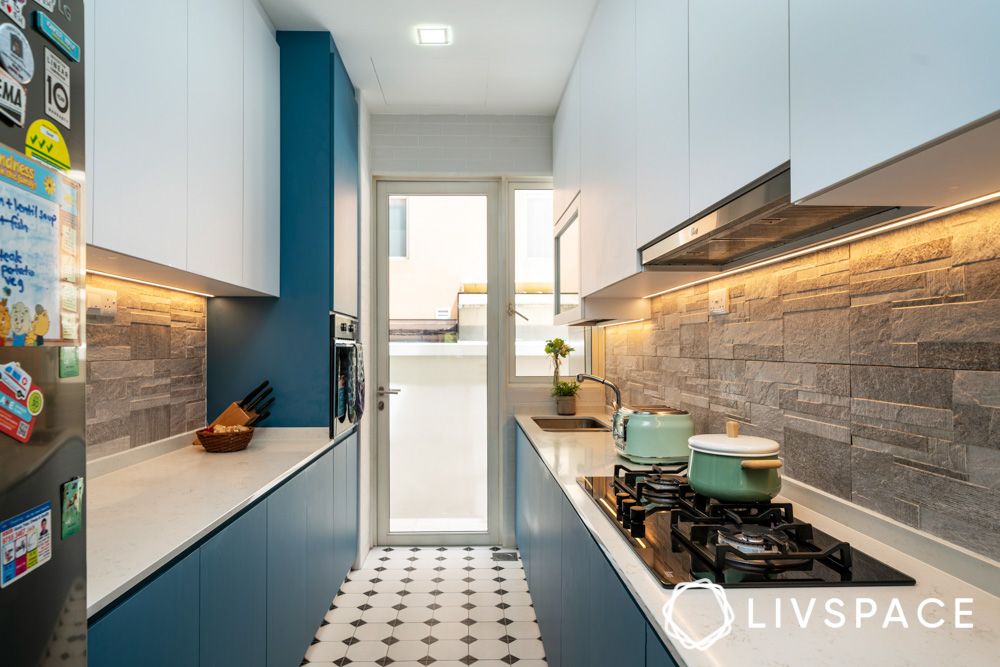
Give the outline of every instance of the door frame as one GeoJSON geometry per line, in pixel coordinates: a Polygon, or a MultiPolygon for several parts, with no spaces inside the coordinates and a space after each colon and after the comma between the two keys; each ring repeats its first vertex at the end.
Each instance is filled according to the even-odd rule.
{"type": "Polygon", "coordinates": [[[377,545],[491,545],[500,544],[505,501],[501,479],[500,436],[506,356],[504,352],[507,343],[503,315],[507,300],[505,248],[507,241],[505,206],[501,192],[502,179],[394,178],[375,178],[373,205],[372,313],[373,377],[369,384],[375,416],[372,422],[373,464],[375,481],[374,534],[377,545]],[[436,533],[427,532],[391,533],[389,527],[389,411],[377,408],[379,400],[391,401],[391,396],[378,397],[378,386],[388,387],[389,365],[388,322],[389,285],[388,226],[388,199],[390,195],[485,195],[487,199],[487,339],[490,343],[487,349],[487,531],[436,533]]]}

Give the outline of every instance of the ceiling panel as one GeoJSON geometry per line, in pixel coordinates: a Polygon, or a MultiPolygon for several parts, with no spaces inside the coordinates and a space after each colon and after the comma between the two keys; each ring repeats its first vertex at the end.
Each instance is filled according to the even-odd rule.
{"type": "Polygon", "coordinates": [[[554,114],[593,10],[595,0],[326,0],[260,0],[279,30],[330,30],[354,83],[360,89],[373,113],[497,113],[554,114]],[[423,24],[443,24],[452,26],[453,44],[446,47],[422,47],[415,44],[414,27],[423,24]]]}

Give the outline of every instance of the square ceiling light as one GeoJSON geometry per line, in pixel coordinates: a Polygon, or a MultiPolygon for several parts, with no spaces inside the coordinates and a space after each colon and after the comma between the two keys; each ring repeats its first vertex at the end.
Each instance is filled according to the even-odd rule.
{"type": "Polygon", "coordinates": [[[451,35],[451,28],[448,26],[420,26],[416,28],[416,35],[418,45],[438,46],[451,44],[452,40],[451,35]]]}

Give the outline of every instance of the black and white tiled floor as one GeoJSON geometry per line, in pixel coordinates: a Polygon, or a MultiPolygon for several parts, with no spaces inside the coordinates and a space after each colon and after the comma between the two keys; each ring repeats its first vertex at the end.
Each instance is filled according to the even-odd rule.
{"type": "Polygon", "coordinates": [[[520,560],[494,560],[494,553],[517,553],[492,547],[386,547],[373,549],[361,569],[353,571],[337,596],[303,662],[311,667],[329,667],[333,665],[414,667],[430,665],[437,667],[496,667],[513,664],[522,667],[542,667],[546,665],[540,633],[520,560]]]}

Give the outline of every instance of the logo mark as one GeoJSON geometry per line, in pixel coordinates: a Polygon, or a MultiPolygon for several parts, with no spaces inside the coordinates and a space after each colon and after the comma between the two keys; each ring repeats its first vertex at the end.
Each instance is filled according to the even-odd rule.
{"type": "Polygon", "coordinates": [[[706,650],[720,640],[730,634],[735,620],[735,613],[726,596],[725,590],[719,585],[707,579],[700,579],[695,581],[680,584],[674,588],[670,598],[664,606],[663,611],[665,618],[665,629],[668,636],[679,643],[685,648],[702,651],[706,650]],[[678,625],[674,618],[674,613],[677,602],[685,591],[693,589],[702,589],[711,591],[720,609],[722,620],[720,626],[700,639],[693,638],[682,628],[678,625]]]}

